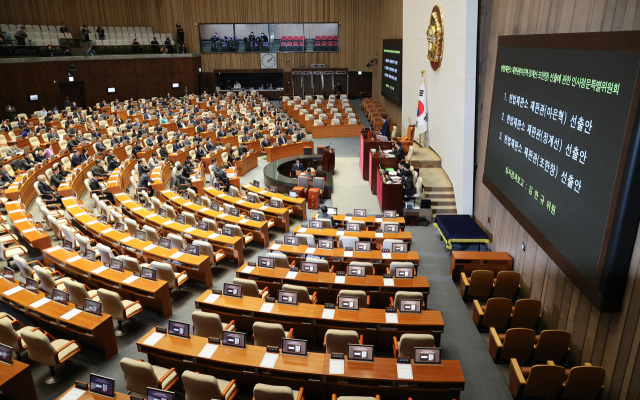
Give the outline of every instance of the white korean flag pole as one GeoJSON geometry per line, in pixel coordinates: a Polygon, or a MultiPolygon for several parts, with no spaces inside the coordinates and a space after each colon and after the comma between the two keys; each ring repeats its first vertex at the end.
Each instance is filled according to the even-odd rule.
{"type": "MultiPolygon", "coordinates": [[[[414,137],[414,141],[417,141],[421,146],[426,147],[426,134],[428,131],[428,119],[427,100],[427,96],[425,82],[422,76],[421,83],[419,92],[419,96],[417,114],[416,124],[414,137]]],[[[424,74],[424,69],[421,73],[424,74]]]]}

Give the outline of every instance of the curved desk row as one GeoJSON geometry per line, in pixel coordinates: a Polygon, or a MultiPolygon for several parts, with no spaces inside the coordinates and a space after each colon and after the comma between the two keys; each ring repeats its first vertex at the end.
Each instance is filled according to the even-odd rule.
{"type": "Polygon", "coordinates": [[[142,225],[148,224],[169,233],[174,233],[189,239],[208,241],[212,246],[216,255],[216,262],[226,258],[237,260],[239,266],[244,263],[243,247],[245,238],[238,236],[226,236],[216,232],[200,230],[189,224],[183,225],[176,222],[171,219],[162,217],[153,212],[146,209],[140,204],[133,201],[130,197],[122,193],[114,196],[116,200],[121,206],[123,211],[132,217],[142,225]]]}
{"type": "Polygon", "coordinates": [[[314,154],[313,140],[307,140],[305,141],[273,147],[268,147],[264,149],[267,155],[267,161],[270,162],[283,158],[306,154],[305,150],[310,149],[310,154],[314,154]]]}
{"type": "Polygon", "coordinates": [[[430,289],[428,278],[424,276],[417,276],[412,279],[402,279],[384,278],[380,275],[368,275],[364,277],[338,276],[332,272],[305,273],[300,271],[294,278],[287,277],[290,271],[286,268],[271,268],[253,267],[246,264],[237,270],[236,277],[255,280],[260,288],[268,286],[270,293],[275,295],[286,284],[300,285],[308,288],[310,294],[317,291],[318,304],[334,303],[340,290],[363,290],[370,296],[371,306],[375,308],[386,307],[390,304],[389,298],[394,296],[397,291],[405,291],[423,293],[425,305],[427,304],[427,299],[430,289]]]}
{"type": "Polygon", "coordinates": [[[281,199],[285,205],[290,206],[293,211],[293,214],[300,216],[303,220],[307,220],[307,202],[305,198],[296,198],[285,195],[281,193],[275,193],[271,192],[264,188],[256,187],[251,184],[246,184],[241,186],[248,192],[251,192],[259,195],[260,199],[264,198],[267,199],[276,198],[281,199]]]}
{"type": "Polygon", "coordinates": [[[239,331],[251,332],[254,321],[281,323],[287,332],[290,328],[295,328],[295,337],[322,343],[326,329],[350,329],[355,330],[364,335],[364,342],[370,344],[391,344],[393,335],[398,337],[404,333],[428,333],[434,336],[436,346],[439,346],[444,324],[440,311],[434,310],[424,310],[420,313],[397,313],[397,323],[388,323],[385,309],[361,308],[357,310],[346,310],[334,309],[335,313],[332,319],[325,318],[324,306],[317,304],[301,303],[294,305],[275,303],[273,309],[268,312],[263,311],[264,298],[245,296],[241,298],[225,296],[210,296],[212,291],[208,290],[195,300],[196,308],[219,314],[223,321],[234,320],[239,331]]]}
{"type": "Polygon", "coordinates": [[[42,232],[36,227],[35,220],[33,224],[27,217],[26,207],[22,208],[18,201],[13,201],[5,203],[5,210],[19,234],[29,246],[42,250],[51,247],[51,236],[43,230],[42,232]]]}
{"type": "Polygon", "coordinates": [[[273,244],[268,248],[272,251],[278,251],[287,255],[291,261],[296,261],[296,265],[299,266],[299,261],[304,259],[309,255],[313,255],[325,258],[331,266],[335,266],[335,271],[341,271],[345,270],[347,265],[352,261],[371,262],[377,270],[376,274],[385,274],[387,271],[381,271],[380,268],[387,266],[392,262],[411,262],[417,267],[420,260],[417,251],[410,251],[407,253],[384,253],[380,250],[371,250],[370,252],[346,251],[342,248],[327,249],[319,248],[311,248],[306,245],[293,246],[282,244],[273,244]]]}
{"type": "Polygon", "coordinates": [[[330,399],[333,393],[341,395],[380,395],[382,399],[398,399],[407,397],[437,399],[459,399],[460,392],[464,390],[465,380],[459,360],[443,360],[441,365],[412,365],[413,379],[409,380],[398,378],[396,358],[375,358],[375,362],[344,361],[344,374],[337,375],[330,372],[330,354],[316,353],[309,352],[306,357],[280,353],[273,368],[262,367],[261,363],[266,353],[266,347],[247,345],[245,349],[220,345],[209,358],[200,353],[208,342],[207,338],[195,336],[185,339],[165,334],[156,344],[150,345],[143,343],[155,332],[154,328],[137,342],[138,351],[146,354],[150,363],[169,368],[173,367],[180,371],[189,370],[209,374],[221,379],[235,379],[238,383],[252,386],[260,382],[276,385],[285,385],[294,388],[305,387],[305,399],[330,399]]]}
{"type": "Polygon", "coordinates": [[[177,210],[181,210],[190,212],[200,216],[210,218],[223,223],[235,224],[241,227],[245,235],[251,234],[255,240],[259,240],[263,242],[265,248],[269,246],[269,236],[268,229],[271,223],[267,221],[257,222],[244,217],[237,217],[227,214],[222,211],[215,211],[205,206],[200,206],[192,202],[181,197],[175,193],[169,190],[160,191],[158,197],[164,199],[177,210]]]}
{"type": "Polygon", "coordinates": [[[382,244],[385,239],[395,239],[403,241],[410,244],[412,243],[412,236],[410,232],[406,231],[401,231],[397,233],[379,233],[372,230],[355,232],[346,230],[340,231],[336,229],[322,228],[324,229],[303,228],[302,226],[298,226],[293,229],[293,233],[301,233],[313,235],[316,238],[331,238],[337,243],[340,236],[349,237],[356,237],[365,240],[369,240],[377,244],[382,244]]]}
{"type": "Polygon", "coordinates": [[[141,241],[127,233],[120,233],[108,225],[104,225],[77,203],[75,199],[71,197],[61,199],[68,212],[84,231],[88,232],[88,236],[100,241],[113,248],[119,249],[127,255],[138,258],[142,257],[145,261],[152,260],[169,263],[176,265],[179,271],[186,271],[190,279],[201,281],[209,288],[212,284],[211,267],[209,257],[202,255],[197,257],[170,249],[161,248],[151,241],[141,241]]]}
{"type": "Polygon", "coordinates": [[[45,293],[40,291],[36,294],[20,287],[18,283],[12,283],[0,277],[0,286],[1,300],[15,309],[23,313],[28,317],[37,321],[45,330],[53,330],[63,333],[66,338],[93,345],[104,349],[105,357],[109,359],[118,353],[117,343],[115,337],[115,332],[111,315],[105,314],[98,316],[84,312],[67,319],[65,314],[75,309],[75,305],[70,303],[66,306],[53,301],[49,301],[43,304],[35,303],[45,298],[45,293]]]}
{"type": "MultiPolygon", "coordinates": [[[[361,217],[349,216],[345,214],[340,214],[336,215],[333,215],[333,221],[343,226],[348,222],[353,221],[360,221],[365,222],[369,226],[377,228],[375,229],[380,229],[381,223],[386,222],[398,223],[400,225],[400,229],[404,231],[405,225],[405,221],[404,217],[400,216],[393,218],[381,218],[374,216],[361,217]]],[[[319,214],[315,214],[312,218],[317,218],[319,214]]]]}
{"type": "Polygon", "coordinates": [[[213,187],[209,187],[204,189],[205,194],[213,200],[233,205],[237,208],[249,214],[251,209],[261,211],[269,218],[273,218],[276,226],[282,228],[287,232],[289,231],[289,214],[292,213],[292,209],[287,207],[281,208],[272,207],[262,204],[255,204],[240,198],[230,196],[224,192],[216,189],[213,187]]]}

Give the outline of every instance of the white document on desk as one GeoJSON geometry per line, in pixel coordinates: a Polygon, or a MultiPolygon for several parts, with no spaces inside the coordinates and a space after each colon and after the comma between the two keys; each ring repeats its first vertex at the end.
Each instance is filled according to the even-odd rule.
{"type": "Polygon", "coordinates": [[[260,207],[259,210],[265,210],[270,207],[268,207],[268,206],[264,205],[260,207]]]}
{"type": "Polygon", "coordinates": [[[268,192],[267,190],[263,190],[258,193],[260,194],[264,194],[268,192]]]}
{"type": "Polygon", "coordinates": [[[100,232],[102,234],[106,234],[111,232],[115,230],[112,228],[108,228],[100,232]]]}
{"type": "Polygon", "coordinates": [[[343,375],[344,373],[344,359],[330,359],[329,372],[329,374],[334,375],[343,375]]]}
{"type": "Polygon", "coordinates": [[[213,304],[220,296],[221,295],[217,294],[211,293],[204,301],[204,303],[213,304]]]}
{"type": "Polygon", "coordinates": [[[342,275],[343,276],[336,275],[335,278],[334,283],[339,284],[344,284],[346,280],[346,276],[342,275]]]}
{"type": "Polygon", "coordinates": [[[322,318],[325,319],[329,319],[333,320],[335,315],[335,309],[331,309],[325,308],[324,310],[323,308],[322,318]]]}
{"type": "Polygon", "coordinates": [[[286,274],[285,279],[295,279],[297,277],[298,273],[297,271],[290,271],[286,274]]]}
{"type": "Polygon", "coordinates": [[[382,253],[382,259],[392,259],[392,257],[391,253],[382,253]]]}
{"type": "Polygon", "coordinates": [[[125,238],[124,238],[119,241],[122,243],[126,243],[136,238],[134,236],[130,236],[125,238]]]}
{"type": "Polygon", "coordinates": [[[377,223],[381,223],[383,222],[383,218],[376,218],[375,221],[377,223]]]}
{"type": "Polygon", "coordinates": [[[345,232],[346,231],[342,231],[338,230],[337,232],[336,230],[336,236],[343,236],[345,232]]]}
{"type": "Polygon", "coordinates": [[[32,228],[22,231],[23,235],[24,233],[28,233],[38,230],[35,228],[32,228]]]}
{"type": "Polygon", "coordinates": [[[281,246],[281,244],[273,244],[270,248],[270,250],[278,250],[281,246]]]}
{"type": "Polygon", "coordinates": [[[189,233],[195,230],[196,230],[196,228],[192,226],[193,227],[190,227],[184,230],[185,233],[189,233]]]}
{"type": "Polygon", "coordinates": [[[344,220],[347,221],[348,221],[352,220],[352,216],[345,216],[344,220]]]}
{"type": "Polygon", "coordinates": [[[184,203],[183,206],[188,206],[192,204],[193,204],[193,203],[189,201],[189,202],[184,203]]]}
{"type": "Polygon", "coordinates": [[[86,212],[82,212],[80,213],[75,215],[75,217],[78,217],[83,216],[88,214],[86,212]]]}
{"type": "Polygon", "coordinates": [[[222,219],[224,218],[229,215],[227,213],[223,213],[217,216],[219,217],[216,217],[222,219]]]}
{"type": "Polygon", "coordinates": [[[316,250],[316,248],[314,247],[309,247],[305,250],[305,254],[314,254],[316,250]]]}
{"type": "Polygon", "coordinates": [[[200,212],[206,212],[210,211],[210,208],[206,207],[203,208],[197,211],[200,212]]]}
{"type": "Polygon", "coordinates": [[[152,218],[157,216],[157,214],[153,213],[151,214],[150,214],[144,217],[147,218],[152,218]]]}
{"type": "Polygon", "coordinates": [[[86,225],[90,225],[89,226],[100,222],[97,220],[93,220],[88,222],[87,221],[86,225]]]}
{"type": "Polygon", "coordinates": [[[177,252],[169,256],[174,259],[179,259],[182,255],[186,254],[185,253],[181,251],[177,251],[177,252]]]}
{"type": "Polygon", "coordinates": [[[75,308],[60,316],[60,319],[69,320],[83,311],[75,308]]]}
{"type": "Polygon", "coordinates": [[[343,256],[344,257],[353,257],[353,251],[344,251],[343,256]]]}
{"type": "Polygon", "coordinates": [[[221,235],[217,233],[214,233],[209,236],[207,237],[210,239],[215,239],[219,236],[221,235]]]}
{"type": "Polygon", "coordinates": [[[220,345],[217,344],[207,343],[203,348],[198,355],[199,358],[211,358],[220,345]]]}
{"type": "Polygon", "coordinates": [[[142,249],[147,252],[150,251],[157,247],[157,246],[158,245],[152,244],[149,245],[142,249]]]}
{"type": "Polygon", "coordinates": [[[92,274],[99,274],[104,271],[110,268],[107,267],[105,266],[101,266],[91,271],[92,274]]]}
{"type": "Polygon", "coordinates": [[[248,220],[250,219],[244,218],[239,221],[237,222],[240,224],[245,224],[250,221],[248,220]]]}
{"type": "Polygon", "coordinates": [[[135,212],[136,211],[137,211],[141,210],[145,207],[138,207],[131,210],[135,212]]]}
{"type": "Polygon", "coordinates": [[[271,313],[276,303],[264,302],[260,309],[260,312],[267,313],[271,313]]]}
{"type": "Polygon", "coordinates": [[[398,379],[414,380],[413,379],[412,364],[408,363],[397,363],[397,371],[398,379]]]}
{"type": "Polygon", "coordinates": [[[3,295],[8,296],[10,296],[24,289],[20,286],[17,286],[15,287],[4,292],[3,291],[3,295]]]}
{"type": "Polygon", "coordinates": [[[280,354],[276,353],[266,352],[261,362],[260,367],[267,368],[274,368],[280,354]]]}
{"type": "Polygon", "coordinates": [[[131,276],[123,280],[122,283],[126,284],[130,284],[134,282],[135,281],[141,277],[134,275],[131,276]]]}
{"type": "Polygon", "coordinates": [[[173,223],[175,221],[171,220],[169,220],[162,223],[163,226],[167,226],[173,223]]]}
{"type": "Polygon", "coordinates": [[[380,232],[376,232],[375,235],[376,238],[382,238],[384,237],[384,233],[380,232]]]}
{"type": "Polygon", "coordinates": [[[144,345],[153,346],[159,342],[165,335],[164,333],[159,332],[155,332],[147,338],[143,343],[144,345]]]}
{"type": "Polygon", "coordinates": [[[385,319],[386,323],[391,324],[397,324],[398,322],[398,314],[396,313],[385,313],[385,319]]]}
{"type": "Polygon", "coordinates": [[[307,228],[299,228],[297,233],[303,233],[307,231],[307,228]]]}
{"type": "Polygon", "coordinates": [[[66,394],[62,397],[61,396],[60,400],[77,400],[88,391],[81,389],[77,388],[73,388],[66,394]]]}
{"type": "Polygon", "coordinates": [[[242,204],[246,201],[242,200],[239,200],[235,203],[238,204],[242,204]]]}
{"type": "Polygon", "coordinates": [[[29,220],[26,218],[22,218],[24,219],[17,220],[14,222],[15,224],[25,222],[29,220]]]}
{"type": "Polygon", "coordinates": [[[54,252],[61,249],[61,246],[55,246],[48,249],[43,250],[48,253],[54,252]]]}
{"type": "Polygon", "coordinates": [[[64,261],[67,263],[72,263],[79,260],[83,258],[82,256],[79,255],[75,256],[64,261]]]}
{"type": "Polygon", "coordinates": [[[47,303],[51,301],[51,299],[45,297],[29,305],[29,307],[37,309],[38,308],[47,303]]]}
{"type": "Polygon", "coordinates": [[[245,273],[250,273],[256,268],[253,266],[247,266],[240,272],[245,273]]]}
{"type": "Polygon", "coordinates": [[[383,285],[386,286],[392,287],[395,286],[395,282],[393,278],[383,278],[383,285]]]}

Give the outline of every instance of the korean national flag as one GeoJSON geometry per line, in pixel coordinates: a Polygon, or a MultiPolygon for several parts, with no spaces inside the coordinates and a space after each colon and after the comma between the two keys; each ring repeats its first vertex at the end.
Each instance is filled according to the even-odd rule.
{"type": "Polygon", "coordinates": [[[417,113],[416,128],[415,134],[417,135],[428,131],[428,119],[427,100],[426,87],[423,79],[421,85],[419,92],[419,97],[417,113]],[[418,128],[422,127],[423,129],[418,128]]]}

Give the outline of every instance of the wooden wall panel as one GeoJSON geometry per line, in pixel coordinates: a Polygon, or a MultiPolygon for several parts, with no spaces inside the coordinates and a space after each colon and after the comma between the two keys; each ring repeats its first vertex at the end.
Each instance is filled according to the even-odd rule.
{"type": "Polygon", "coordinates": [[[607,371],[604,399],[639,399],[640,392],[640,284],[637,280],[640,267],[640,236],[637,237],[629,272],[622,311],[611,314],[599,312],[512,217],[481,182],[486,147],[498,35],[624,30],[640,28],[640,2],[636,0],[494,0],[481,2],[487,13],[481,13],[481,44],[478,54],[481,73],[478,77],[478,145],[474,216],[492,237],[492,250],[507,251],[514,257],[514,269],[522,274],[522,295],[542,299],[542,324],[544,328],[565,329],[572,333],[570,363],[581,364],[587,362],[604,367],[607,371]],[[526,251],[521,250],[522,243],[526,244],[526,251]]]}
{"type": "MultiPolygon", "coordinates": [[[[294,68],[308,67],[312,64],[321,63],[333,68],[347,68],[351,71],[368,71],[373,73],[373,96],[379,98],[392,121],[400,121],[402,108],[387,101],[380,96],[380,69],[365,67],[369,60],[382,53],[382,38],[402,38],[402,0],[241,0],[237,1],[217,0],[121,0],[101,1],[67,0],[61,1],[25,0],[18,2],[0,0],[0,7],[3,11],[0,22],[8,24],[57,25],[65,22],[73,36],[78,38],[81,24],[109,26],[149,26],[157,33],[172,33],[175,39],[176,23],[180,23],[185,30],[185,38],[188,49],[193,52],[200,52],[198,23],[269,23],[339,22],[340,50],[336,53],[278,54],[278,67],[290,72],[294,68]]],[[[260,68],[259,54],[202,54],[202,72],[211,72],[217,69],[253,69],[260,68]]]]}
{"type": "MultiPolygon", "coordinates": [[[[75,82],[84,82],[86,105],[91,106],[104,99],[109,100],[135,98],[149,98],[166,94],[181,95],[185,85],[196,90],[198,86],[198,77],[197,72],[200,65],[200,57],[180,58],[120,59],[107,60],[73,61],[72,63],[78,72],[74,76],[75,82]],[[171,83],[181,83],[181,88],[171,89],[171,83]],[[107,87],[116,87],[116,93],[107,93],[107,87]]],[[[68,81],[67,69],[68,61],[60,61],[7,64],[2,65],[4,84],[0,86],[0,97],[6,102],[12,102],[20,113],[25,112],[29,114],[46,106],[49,110],[56,104],[60,109],[62,102],[59,89],[59,83],[68,81]],[[28,94],[38,94],[39,100],[35,102],[29,101],[28,94]]]]}

